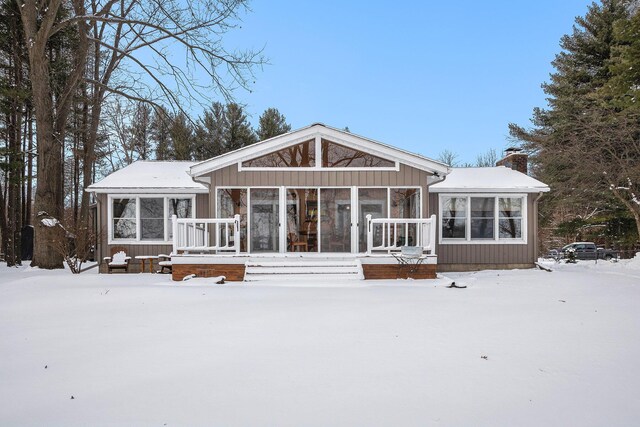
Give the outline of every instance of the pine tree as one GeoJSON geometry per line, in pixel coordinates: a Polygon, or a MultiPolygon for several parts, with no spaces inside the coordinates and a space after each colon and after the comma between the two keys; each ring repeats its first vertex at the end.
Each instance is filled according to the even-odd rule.
{"type": "Polygon", "coordinates": [[[13,1],[4,1],[0,6],[0,61],[0,95],[0,140],[4,140],[4,147],[0,147],[0,175],[3,179],[0,185],[0,231],[2,237],[1,249],[5,255],[7,266],[21,265],[21,232],[23,216],[22,209],[22,190],[25,157],[23,151],[23,140],[25,136],[23,129],[24,109],[30,103],[31,93],[26,75],[28,60],[26,56],[24,34],[21,28],[18,4],[13,1]]]}
{"type": "Polygon", "coordinates": [[[619,108],[627,108],[640,109],[640,11],[637,11],[630,19],[618,21],[614,27],[614,37],[616,41],[616,45],[613,50],[609,70],[612,76],[608,83],[603,89],[603,96],[607,96],[611,97],[611,104],[619,108]]]}
{"type": "Polygon", "coordinates": [[[175,160],[192,160],[193,140],[193,131],[188,118],[184,113],[180,112],[173,119],[169,129],[169,133],[171,140],[171,148],[172,158],[175,160]]]}
{"type": "Polygon", "coordinates": [[[219,155],[223,153],[226,145],[225,140],[225,134],[227,126],[227,120],[225,112],[225,108],[223,104],[219,102],[214,102],[210,108],[204,112],[204,116],[200,118],[195,130],[196,140],[194,147],[194,156],[196,160],[205,160],[219,155]]]}
{"type": "Polygon", "coordinates": [[[288,132],[291,130],[291,126],[286,122],[286,117],[279,112],[277,108],[267,108],[259,118],[259,126],[256,132],[259,141],[268,139],[288,132]]]}
{"type": "Polygon", "coordinates": [[[227,124],[227,128],[225,134],[225,152],[232,151],[252,144],[256,142],[256,136],[252,129],[244,112],[242,106],[236,103],[229,103],[226,107],[225,113],[227,124]]]}
{"type": "Polygon", "coordinates": [[[154,113],[151,124],[150,135],[152,142],[155,147],[155,160],[167,160],[171,158],[170,149],[170,139],[171,141],[170,133],[171,117],[167,110],[163,108],[158,108],[154,113]]]}
{"type": "Polygon", "coordinates": [[[551,64],[556,68],[549,81],[542,86],[548,97],[548,109],[534,109],[532,129],[526,129],[510,123],[511,136],[522,141],[523,148],[531,153],[532,174],[551,185],[552,189],[543,206],[543,217],[556,218],[560,222],[577,218],[588,219],[600,215],[612,215],[622,203],[636,219],[638,231],[640,232],[640,217],[622,193],[636,185],[634,165],[640,164],[640,153],[633,153],[634,137],[638,130],[637,121],[627,111],[615,108],[606,92],[617,78],[616,59],[625,43],[616,34],[616,29],[628,22],[630,17],[629,2],[624,0],[602,0],[601,4],[593,3],[584,17],[577,17],[572,33],[561,38],[562,50],[551,64]]]}
{"type": "Polygon", "coordinates": [[[151,132],[152,112],[151,108],[147,103],[137,102],[133,114],[133,120],[130,127],[131,136],[135,150],[138,154],[140,160],[148,160],[151,156],[151,149],[150,145],[151,137],[151,132]]]}

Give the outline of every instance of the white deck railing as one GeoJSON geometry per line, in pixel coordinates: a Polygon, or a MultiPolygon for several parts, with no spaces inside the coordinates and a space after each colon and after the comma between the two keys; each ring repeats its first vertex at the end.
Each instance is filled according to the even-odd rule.
{"type": "Polygon", "coordinates": [[[384,251],[388,252],[400,250],[402,246],[420,246],[431,254],[435,256],[436,228],[436,217],[434,214],[429,218],[413,218],[409,219],[401,218],[372,218],[372,215],[367,215],[367,255],[375,251],[384,251]]]}
{"type": "Polygon", "coordinates": [[[182,218],[178,219],[175,215],[172,216],[173,236],[173,253],[195,251],[233,251],[236,253],[240,253],[240,215],[236,215],[232,218],[182,218]]]}

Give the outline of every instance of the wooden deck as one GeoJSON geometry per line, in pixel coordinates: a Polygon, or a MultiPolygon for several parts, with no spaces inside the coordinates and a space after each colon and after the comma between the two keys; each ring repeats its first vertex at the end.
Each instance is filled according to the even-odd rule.
{"type": "Polygon", "coordinates": [[[287,254],[268,254],[200,255],[190,254],[173,257],[173,280],[182,280],[186,275],[194,274],[199,277],[212,277],[224,275],[228,281],[241,281],[245,279],[246,264],[253,264],[257,262],[281,263],[283,267],[294,267],[313,260],[317,262],[342,260],[347,261],[358,261],[362,266],[362,278],[367,279],[436,279],[437,256],[431,257],[423,264],[414,269],[400,266],[393,256],[386,254],[376,255],[354,254],[311,254],[289,253],[287,254]]]}

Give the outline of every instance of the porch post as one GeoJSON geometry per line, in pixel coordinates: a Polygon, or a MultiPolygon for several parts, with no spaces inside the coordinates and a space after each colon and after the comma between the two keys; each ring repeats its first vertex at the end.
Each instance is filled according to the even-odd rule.
{"type": "Polygon", "coordinates": [[[240,233],[240,215],[235,213],[234,218],[234,243],[235,253],[238,254],[240,253],[240,244],[241,240],[240,233]]]}
{"type": "Polygon", "coordinates": [[[366,215],[367,227],[367,255],[371,255],[373,244],[373,239],[372,220],[372,216],[373,215],[370,214],[366,215]]]}
{"type": "Polygon", "coordinates": [[[177,221],[177,217],[175,214],[171,216],[172,221],[172,225],[173,247],[172,254],[177,255],[178,241],[178,232],[177,221]]]}
{"type": "Polygon", "coordinates": [[[436,255],[436,230],[437,226],[436,215],[434,214],[430,216],[430,221],[429,238],[430,252],[432,255],[436,255]]]}

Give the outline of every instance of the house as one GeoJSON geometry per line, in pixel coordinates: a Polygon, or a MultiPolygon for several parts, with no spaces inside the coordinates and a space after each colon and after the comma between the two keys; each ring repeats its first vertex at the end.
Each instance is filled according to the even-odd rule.
{"type": "Polygon", "coordinates": [[[423,251],[422,264],[412,269],[412,276],[418,278],[435,277],[436,271],[532,267],[537,257],[537,203],[548,186],[526,175],[526,156],[512,149],[496,168],[454,168],[414,153],[320,124],[314,124],[202,162],[139,161],[108,176],[87,188],[97,196],[99,237],[97,248],[99,259],[110,254],[114,247],[123,247],[131,257],[173,252],[173,278],[177,281],[189,273],[202,276],[225,275],[230,280],[241,280],[256,269],[274,267],[271,271],[292,272],[327,266],[333,272],[354,267],[363,278],[395,278],[398,273],[397,262],[393,255],[403,246],[420,246],[423,251]]]}

